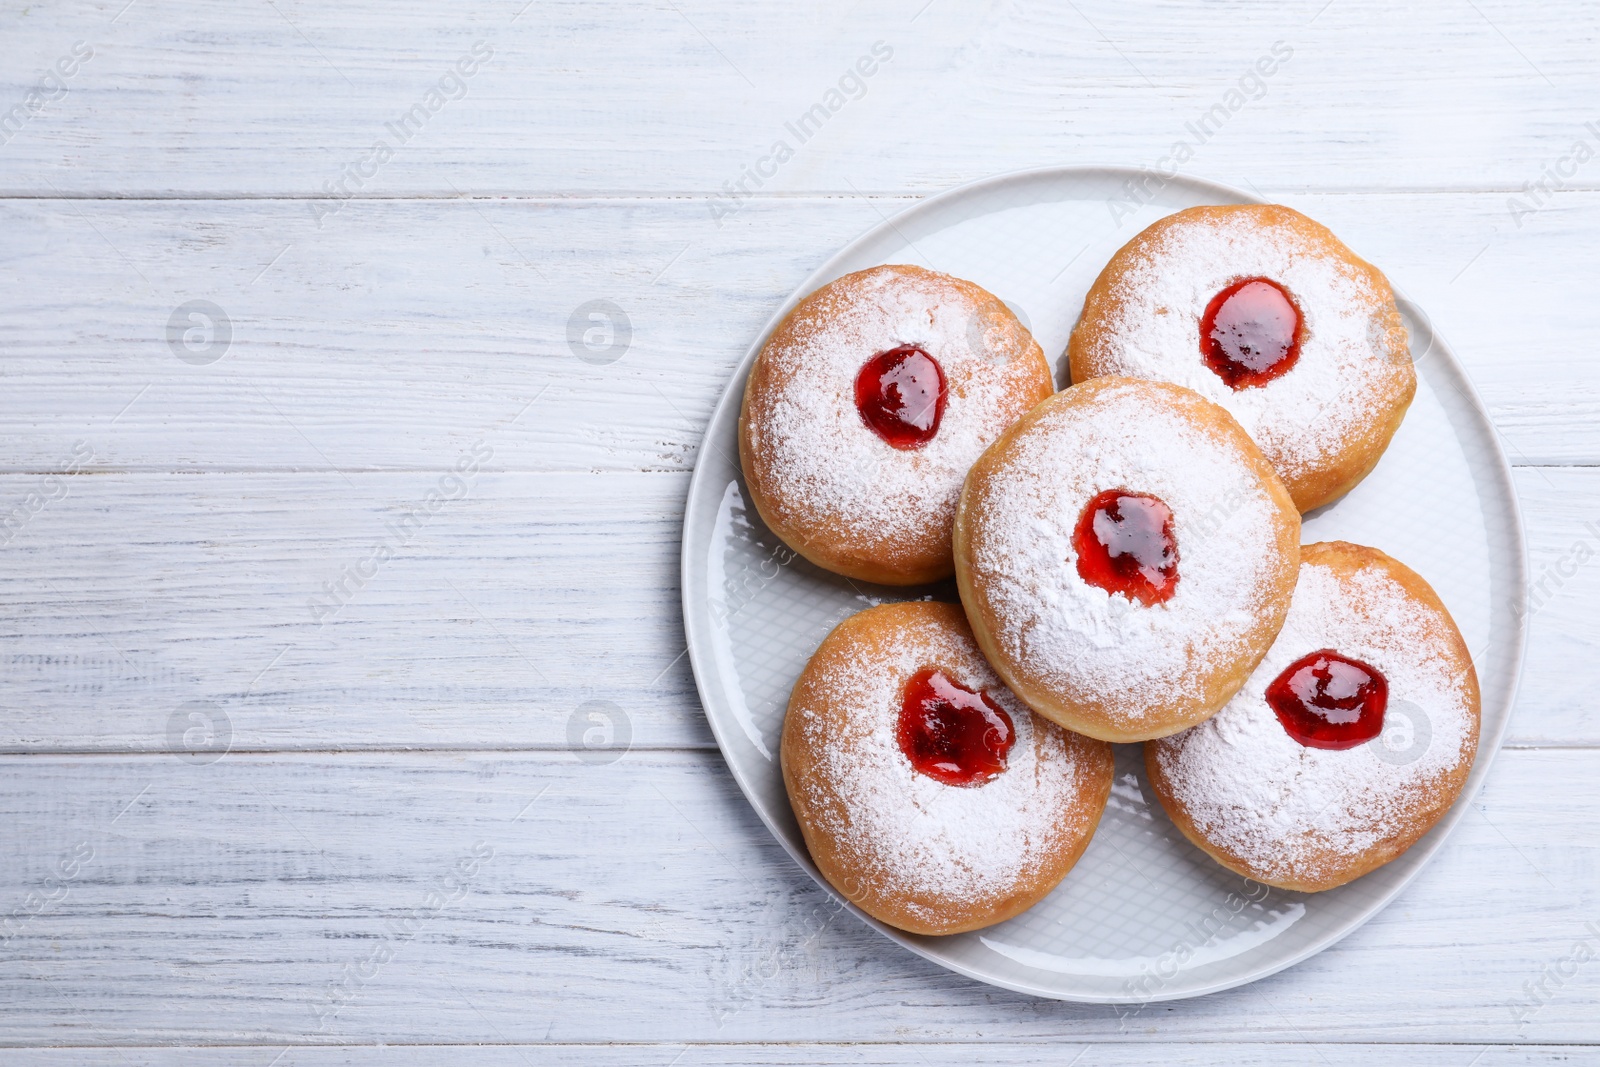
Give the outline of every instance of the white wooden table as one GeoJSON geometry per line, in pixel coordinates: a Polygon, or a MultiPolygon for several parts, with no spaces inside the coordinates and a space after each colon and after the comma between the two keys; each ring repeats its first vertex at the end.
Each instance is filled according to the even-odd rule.
{"type": "Polygon", "coordinates": [[[1321,0],[1285,5],[903,1],[868,12],[842,2],[767,10],[726,0],[307,3],[303,0],[8,0],[0,17],[0,469],[0,920],[0,1060],[8,1065],[698,1063],[1477,1064],[1600,1062],[1600,647],[1600,371],[1595,256],[1600,244],[1600,12],[1594,5],[1321,0]],[[1322,219],[1426,308],[1469,366],[1517,465],[1539,607],[1510,743],[1455,838],[1392,908],[1340,945],[1266,982],[1139,1013],[1031,1000],[940,972],[843,916],[773,844],[732,783],[705,725],[684,656],[676,574],[681,505],[705,420],[739,356],[774,307],[831,250],[914,199],[993,172],[1064,161],[1156,164],[1188,141],[1184,172],[1249,186],[1322,219]]]}

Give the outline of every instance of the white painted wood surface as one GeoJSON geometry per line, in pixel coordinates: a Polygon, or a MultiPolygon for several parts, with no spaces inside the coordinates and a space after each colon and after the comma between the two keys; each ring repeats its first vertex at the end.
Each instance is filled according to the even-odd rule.
{"type": "Polygon", "coordinates": [[[1600,9],[1579,3],[1323,4],[908,3],[760,9],[719,0],[648,3],[352,3],[65,0],[0,9],[0,117],[0,216],[0,510],[23,509],[0,551],[0,1057],[6,1064],[1015,1063],[1600,1063],[1600,962],[1573,962],[1600,924],[1600,723],[1600,569],[1578,563],[1600,547],[1600,390],[1593,250],[1600,242],[1600,161],[1576,162],[1575,142],[1600,154],[1600,9]],[[1257,986],[1138,1013],[1033,1001],[942,973],[840,916],[770,840],[725,774],[681,658],[676,556],[681,503],[706,415],[770,310],[835,247],[917,197],[1004,169],[1060,162],[1155,164],[1281,40],[1293,52],[1186,162],[1184,172],[1252,186],[1326,221],[1428,311],[1470,367],[1517,465],[1539,606],[1511,741],[1460,831],[1398,903],[1336,948],[1257,986]],[[716,199],[880,40],[894,54],[751,198],[716,199]],[[375,172],[327,191],[476,44],[493,52],[375,172]],[[310,606],[431,490],[447,500],[334,614],[310,606]],[[568,317],[596,298],[625,310],[632,345],[605,367],[579,361],[567,343],[568,317]],[[233,338],[215,363],[182,362],[166,340],[173,309],[195,299],[224,308],[233,338]],[[598,700],[629,750],[584,749],[598,700]],[[473,455],[481,469],[459,483],[440,480],[473,455]]]}

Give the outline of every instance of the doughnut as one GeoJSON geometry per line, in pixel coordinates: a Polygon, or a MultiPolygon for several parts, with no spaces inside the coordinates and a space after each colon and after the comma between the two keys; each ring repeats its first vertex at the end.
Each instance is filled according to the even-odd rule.
{"type": "Polygon", "coordinates": [[[1374,468],[1400,423],[1417,389],[1406,333],[1389,283],[1378,269],[1358,258],[1325,227],[1286,207],[1271,205],[1192,207],[1156,221],[1116,252],[1091,288],[1067,348],[1074,383],[1108,374],[1183,384],[1228,410],[1262,448],[1302,512],[1341,498],[1374,468]]]}
{"type": "Polygon", "coordinates": [[[760,517],[787,545],[819,566],[855,579],[893,585],[919,584],[948,577],[952,569],[950,532],[962,480],[971,464],[1002,431],[1054,389],[1044,352],[1001,301],[969,282],[913,266],[894,265],[851,273],[806,296],[782,322],[756,359],[747,381],[740,418],[740,456],[747,486],[760,517]]]}
{"type": "Polygon", "coordinates": [[[1105,376],[1069,388],[1036,407],[989,448],[970,471],[961,497],[954,537],[958,586],[974,633],[998,674],[1033,710],[1074,731],[1106,741],[1131,742],[1175,733],[1214,714],[1233,696],[1270,646],[1290,603],[1298,563],[1300,514],[1263,455],[1226,411],[1182,386],[1105,376]]]}
{"type": "Polygon", "coordinates": [[[1275,644],[1241,691],[1216,717],[1186,732],[1145,745],[1147,775],[1163,807],[1184,836],[1228,869],[1272,886],[1312,893],[1344,884],[1397,858],[1435,824],[1459,796],[1475,757],[1480,723],[1480,688],[1467,646],[1443,603],[1422,577],[1376,549],[1340,542],[1305,545],[1292,607],[1275,644]]]}
{"type": "Polygon", "coordinates": [[[1013,917],[1042,898],[1064,878],[1087,846],[1109,797],[1114,767],[1110,746],[1067,732],[1034,715],[1001,684],[984,660],[958,605],[918,601],[873,607],[845,619],[823,640],[794,687],[783,727],[780,756],[786,791],[811,856],[828,883],[869,915],[896,928],[919,934],[949,934],[972,930],[1013,917]]]}

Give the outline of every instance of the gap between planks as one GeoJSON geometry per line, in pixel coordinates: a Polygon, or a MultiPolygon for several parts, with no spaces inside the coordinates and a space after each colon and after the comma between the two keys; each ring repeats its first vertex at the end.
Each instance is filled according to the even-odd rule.
{"type": "MultiPolygon", "coordinates": [[[[720,189],[652,190],[619,189],[567,193],[553,190],[419,192],[369,193],[343,197],[345,203],[400,201],[443,201],[485,199],[518,201],[605,202],[704,200],[725,196],[720,189]]],[[[95,192],[0,190],[0,201],[206,202],[211,201],[312,201],[328,199],[323,192],[250,193],[246,192],[211,193],[192,191],[165,193],[99,191],[95,192]]],[[[1505,185],[1354,186],[1344,187],[1304,186],[1280,186],[1272,191],[1283,196],[1495,195],[1528,195],[1523,186],[1505,185]]],[[[903,190],[817,189],[745,193],[740,200],[780,202],[831,199],[920,201],[973,183],[1033,169],[1027,167],[1021,171],[995,173],[933,190],[903,190]]],[[[1600,184],[1570,183],[1555,191],[1552,196],[1600,192],[1600,184]]]]}

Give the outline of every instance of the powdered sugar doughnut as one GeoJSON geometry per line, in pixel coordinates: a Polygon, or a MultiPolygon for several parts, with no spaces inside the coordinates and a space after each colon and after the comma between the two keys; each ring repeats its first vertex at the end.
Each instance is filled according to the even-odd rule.
{"type": "Polygon", "coordinates": [[[960,594],[977,638],[1003,680],[1036,711],[1073,730],[1108,741],[1142,740],[1177,732],[1214,714],[1236,692],[1270,645],[1288,608],[1298,564],[1299,513],[1264,457],[1227,412],[1187,389],[1163,383],[1105,376],[1071,388],[1042,403],[1002,436],[971,469],[962,497],[954,537],[960,594]]]}
{"type": "Polygon", "coordinates": [[[950,532],[962,480],[971,464],[1002,431],[1052,390],[1053,384],[1043,352],[1003,303],[972,283],[912,266],[884,266],[844,276],[806,297],[779,326],[751,368],[740,418],[740,456],[751,496],[764,522],[791,547],[821,567],[868,581],[900,585],[934,581],[951,573],[950,532]]]}
{"type": "Polygon", "coordinates": [[[1227,409],[1261,447],[1303,512],[1348,493],[1376,465],[1406,412],[1417,386],[1406,334],[1389,283],[1378,269],[1357,257],[1326,228],[1295,211],[1274,205],[1192,207],[1155,222],[1116,253],[1091,288],[1067,349],[1074,382],[1107,374],[1169,381],[1192,389],[1227,409]]]}
{"type": "Polygon", "coordinates": [[[873,917],[901,929],[924,934],[946,934],[975,929],[1019,914],[1062,881],[1089,842],[1109,796],[1114,764],[1109,746],[1062,730],[1035,716],[999,683],[974,642],[959,606],[923,601],[873,607],[843,621],[821,644],[794,687],[783,729],[781,757],[785,786],[811,856],[831,885],[873,917]]]}
{"type": "Polygon", "coordinates": [[[1300,891],[1327,890],[1393,861],[1436,823],[1458,797],[1475,758],[1480,720],[1479,684],[1466,646],[1444,605],[1420,575],[1375,549],[1339,542],[1306,545],[1291,609],[1275,644],[1239,694],[1214,718],[1184,733],[1146,745],[1147,770],[1156,794],[1183,834],[1227,868],[1267,884],[1300,891]]]}

